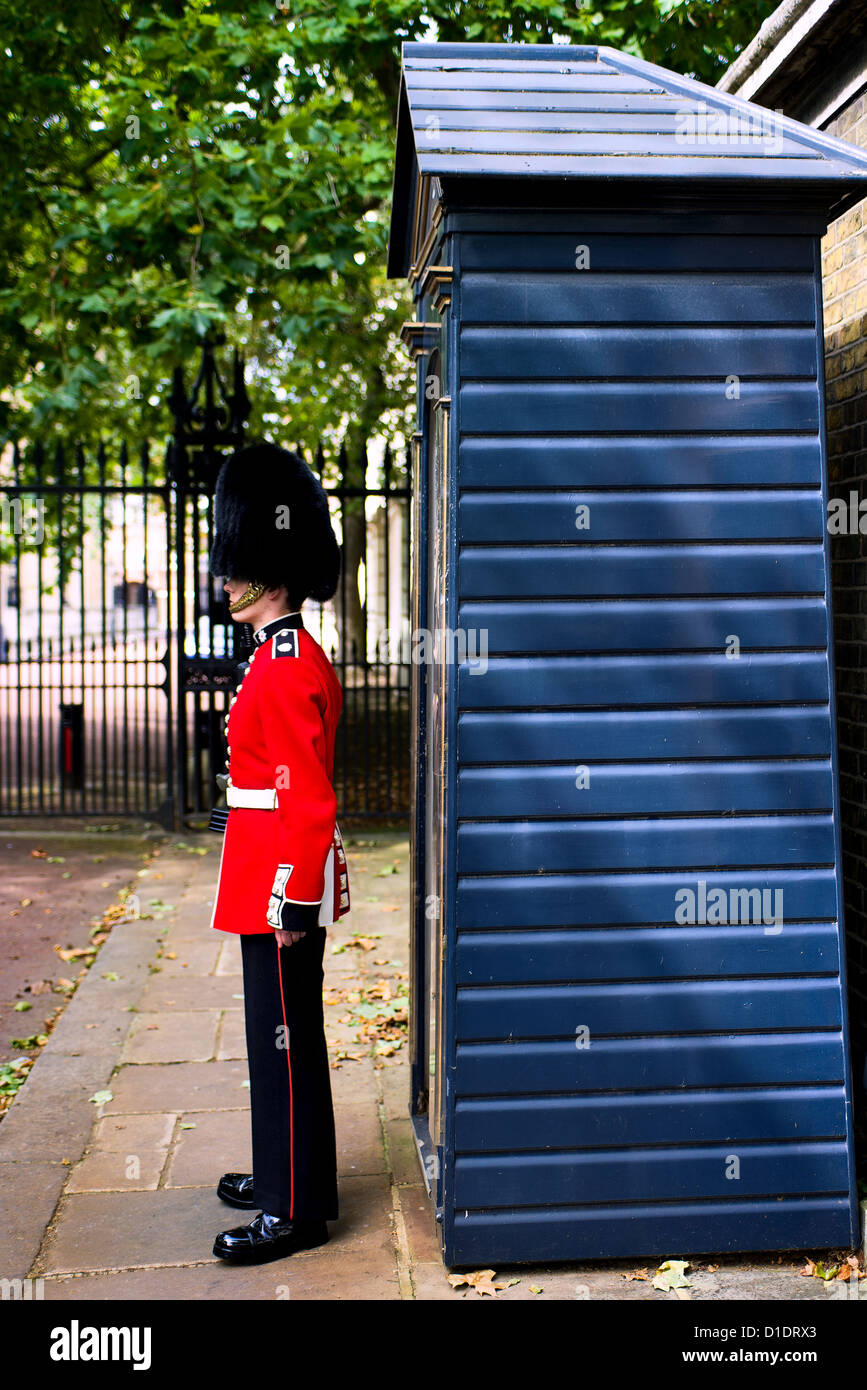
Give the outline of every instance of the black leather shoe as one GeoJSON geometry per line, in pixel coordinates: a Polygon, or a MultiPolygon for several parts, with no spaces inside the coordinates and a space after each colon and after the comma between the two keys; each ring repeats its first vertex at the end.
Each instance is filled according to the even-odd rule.
{"type": "Polygon", "coordinates": [[[325,1244],[329,1238],[326,1222],[295,1222],[262,1212],[247,1226],[243,1226],[218,1234],[213,1249],[214,1255],[233,1263],[260,1263],[291,1255],[297,1251],[325,1244]]]}
{"type": "Polygon", "coordinates": [[[221,1178],[217,1188],[217,1196],[233,1207],[252,1210],[255,1206],[253,1195],[253,1180],[252,1175],[236,1173],[227,1173],[221,1178]]]}

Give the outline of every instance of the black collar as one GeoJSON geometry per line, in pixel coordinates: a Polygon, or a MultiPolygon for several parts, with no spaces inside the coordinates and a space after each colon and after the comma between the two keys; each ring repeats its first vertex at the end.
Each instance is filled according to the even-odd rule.
{"type": "Polygon", "coordinates": [[[270,621],[254,632],[253,637],[254,643],[258,646],[269,640],[284,630],[302,628],[303,622],[301,610],[296,611],[283,615],[270,621]]]}

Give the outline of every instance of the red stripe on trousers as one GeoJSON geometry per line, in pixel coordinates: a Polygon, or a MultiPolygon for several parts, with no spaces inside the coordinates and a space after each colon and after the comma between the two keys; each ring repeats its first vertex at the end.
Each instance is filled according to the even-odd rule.
{"type": "Polygon", "coordinates": [[[277,948],[278,976],[280,984],[281,1006],[283,1014],[289,1084],[290,1118],[290,1220],[294,1219],[294,1138],[292,1077],[288,1030],[286,1021],[285,1002],[283,988],[281,959],[279,942],[275,936],[275,944],[277,948]]]}

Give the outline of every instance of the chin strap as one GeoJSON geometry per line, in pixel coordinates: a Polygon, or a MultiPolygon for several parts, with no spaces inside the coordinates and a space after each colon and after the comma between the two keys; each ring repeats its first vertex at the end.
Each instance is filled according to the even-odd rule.
{"type": "Polygon", "coordinates": [[[264,593],[266,588],[266,584],[256,583],[254,582],[249,584],[247,588],[239,598],[229,605],[229,613],[235,613],[244,609],[257,601],[264,593]]]}

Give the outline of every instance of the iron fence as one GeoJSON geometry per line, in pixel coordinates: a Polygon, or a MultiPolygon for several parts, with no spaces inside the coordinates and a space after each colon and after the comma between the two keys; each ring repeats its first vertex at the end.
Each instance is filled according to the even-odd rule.
{"type": "MultiPolygon", "coordinates": [[[[236,357],[229,389],[220,375],[211,344],[204,344],[199,372],[188,394],[177,370],[171,401],[174,428],[163,459],[155,466],[148,448],[55,449],[50,459],[38,443],[10,446],[0,464],[0,497],[3,509],[0,561],[0,815],[144,815],[172,828],[208,817],[225,759],[223,717],[251,642],[250,627],[232,622],[220,583],[208,574],[216,475],[227,451],[243,443],[250,409],[241,361],[236,357]]],[[[335,755],[334,779],[341,821],[404,818],[409,810],[409,664],[408,637],[411,533],[409,470],[395,466],[391,445],[385,445],[378,485],[368,486],[366,456],[351,460],[342,448],[332,457],[320,444],[308,461],[323,482],[341,549],[340,586],[332,602],[304,605],[304,624],[330,657],[343,687],[344,702],[335,755]]]]}

